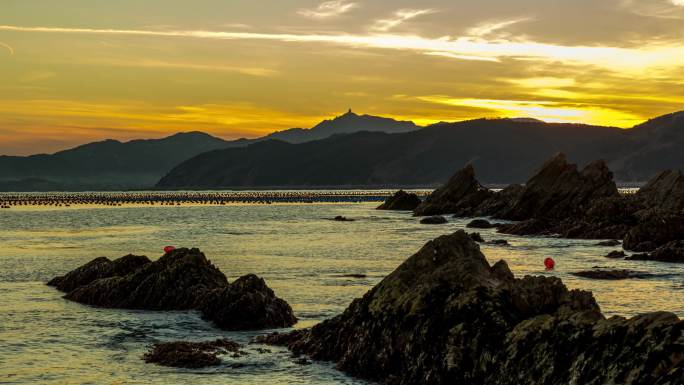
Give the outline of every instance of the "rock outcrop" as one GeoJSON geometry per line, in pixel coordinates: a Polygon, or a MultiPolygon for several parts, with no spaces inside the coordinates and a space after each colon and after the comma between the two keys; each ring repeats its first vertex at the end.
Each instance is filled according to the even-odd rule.
{"type": "Polygon", "coordinates": [[[662,210],[675,213],[684,213],[684,176],[680,170],[666,170],[661,172],[651,180],[636,193],[637,197],[643,201],[645,206],[654,209],[662,210]]]}
{"type": "Polygon", "coordinates": [[[218,327],[228,330],[248,330],[272,328],[282,328],[294,325],[297,320],[287,302],[275,296],[274,292],[268,287],[263,279],[251,274],[238,279],[226,287],[215,289],[206,294],[199,309],[203,317],[214,322],[218,327]]]}
{"type": "Polygon", "coordinates": [[[81,286],[87,285],[99,279],[114,277],[120,277],[132,273],[144,265],[150,263],[150,260],[145,256],[128,255],[112,261],[105,257],[99,257],[72,271],[63,276],[59,276],[52,279],[47,284],[55,287],[59,290],[65,292],[69,292],[81,286]]]}
{"type": "Polygon", "coordinates": [[[227,339],[219,339],[214,341],[200,342],[194,342],[178,341],[174,342],[158,343],[152,346],[148,352],[143,356],[143,360],[147,363],[152,363],[163,366],[194,369],[220,365],[222,360],[217,356],[220,354],[237,353],[242,345],[227,339]]]}
{"type": "Polygon", "coordinates": [[[684,240],[676,240],[678,241],[673,241],[661,246],[649,253],[635,254],[626,258],[629,260],[646,260],[675,263],[684,263],[684,240]]]}
{"type": "Polygon", "coordinates": [[[412,211],[418,207],[421,203],[421,199],[414,193],[409,193],[402,190],[398,190],[394,195],[390,197],[381,205],[376,209],[381,210],[411,211],[412,211]]]}
{"type": "Polygon", "coordinates": [[[152,310],[200,310],[204,318],[215,322],[219,327],[230,330],[278,328],[291,326],[297,321],[288,303],[276,297],[263,280],[253,275],[243,276],[230,285],[224,274],[210,262],[199,249],[180,248],[167,253],[152,263],[145,257],[128,256],[112,261],[99,258],[61,277],[54,279],[49,283],[66,292],[65,299],[97,307],[152,310]]]}
{"type": "Polygon", "coordinates": [[[356,299],[342,314],[306,330],[263,337],[258,341],[288,346],[295,353],[308,355],[313,359],[337,362],[338,368],[352,375],[387,384],[481,384],[496,385],[549,384],[566,385],[575,384],[674,385],[684,380],[684,322],[671,313],[653,313],[629,319],[618,317],[604,318],[590,292],[568,289],[555,277],[526,277],[516,280],[504,260],[490,266],[476,244],[462,231],[432,240],[360,299],[356,299]]]}
{"type": "Polygon", "coordinates": [[[414,216],[424,216],[450,214],[454,214],[458,216],[472,216],[475,208],[493,195],[492,191],[484,187],[475,179],[475,172],[472,164],[468,164],[463,169],[459,171],[443,186],[437,189],[428,196],[414,211],[414,216]]]}

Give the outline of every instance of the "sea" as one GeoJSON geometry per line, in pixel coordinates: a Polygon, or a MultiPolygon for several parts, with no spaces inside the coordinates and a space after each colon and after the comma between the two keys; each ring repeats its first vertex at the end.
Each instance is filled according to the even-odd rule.
{"type": "MultiPolygon", "coordinates": [[[[353,299],[361,296],[431,239],[463,228],[472,218],[450,218],[446,225],[423,225],[408,212],[377,211],[377,199],[354,198],[347,201],[317,201],[258,204],[251,203],[162,205],[126,204],[119,206],[84,204],[65,206],[17,206],[0,210],[0,384],[365,384],[336,370],[333,363],[315,362],[304,366],[286,349],[248,344],[255,336],[269,332],[228,332],[217,329],[193,312],[167,312],[135,311],[94,308],[62,299],[63,294],[44,283],[102,255],[113,259],[131,253],[156,259],[163,254],[163,246],[198,247],[231,280],[251,272],[263,277],[276,294],[290,304],[300,321],[294,328],[305,328],[341,313],[353,299]],[[224,357],[223,365],[205,369],[176,369],[147,364],[140,358],[154,342],[181,340],[201,341],[226,337],[245,344],[246,355],[240,358],[224,357]],[[330,219],[341,215],[354,221],[340,222],[330,219]]],[[[499,234],[492,230],[478,230],[486,240],[506,239],[510,246],[480,245],[491,264],[504,258],[516,276],[535,275],[560,277],[569,288],[592,291],[605,315],[631,317],[640,313],[662,310],[684,317],[684,265],[655,262],[605,259],[606,254],[621,247],[596,246],[597,240],[572,240],[549,237],[522,237],[499,234]],[[636,270],[653,274],[652,278],[615,281],[603,281],[578,278],[569,273],[598,267],[636,270]],[[546,271],[543,261],[550,256],[557,262],[554,271],[546,271]]]]}

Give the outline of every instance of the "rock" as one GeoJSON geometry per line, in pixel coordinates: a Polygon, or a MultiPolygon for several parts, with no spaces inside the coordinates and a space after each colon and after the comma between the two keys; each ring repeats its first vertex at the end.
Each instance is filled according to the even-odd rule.
{"type": "Polygon", "coordinates": [[[303,366],[310,365],[313,363],[311,361],[305,358],[300,358],[295,361],[295,364],[300,365],[305,365],[303,366]]]}
{"type": "Polygon", "coordinates": [[[79,279],[57,279],[56,285],[64,282],[83,283],[67,293],[65,299],[98,307],[149,310],[201,310],[203,318],[216,322],[217,326],[230,330],[247,330],[276,328],[292,326],[297,320],[288,304],[275,296],[272,290],[268,288],[263,280],[253,275],[243,276],[230,285],[224,274],[213,265],[199,249],[180,248],[167,253],[157,261],[145,263],[132,271],[133,261],[142,262],[144,257],[135,257],[128,256],[110,263],[102,259],[96,260],[69,273],[65,277],[79,277],[79,279]],[[118,270],[112,267],[111,271],[121,272],[125,270],[122,266],[126,266],[128,273],[121,275],[106,274],[105,277],[94,279],[93,271],[105,271],[109,265],[122,267],[118,270]]]}
{"type": "Polygon", "coordinates": [[[359,278],[357,279],[367,278],[367,275],[365,274],[342,274],[344,275],[339,275],[339,277],[346,278],[359,278]]]}
{"type": "Polygon", "coordinates": [[[509,246],[510,245],[508,241],[504,239],[496,239],[488,242],[489,243],[495,245],[509,246]]]}
{"type": "Polygon", "coordinates": [[[573,275],[580,277],[592,279],[603,280],[618,280],[636,278],[648,278],[654,276],[649,273],[620,269],[613,270],[603,269],[594,269],[592,270],[581,271],[570,273],[573,275]]]}
{"type": "Polygon", "coordinates": [[[437,189],[428,196],[414,211],[414,216],[424,216],[450,214],[454,214],[460,216],[470,216],[478,206],[493,195],[492,191],[482,186],[475,178],[475,174],[473,165],[469,164],[459,171],[443,186],[437,189]]]}
{"type": "Polygon", "coordinates": [[[294,325],[297,321],[290,306],[283,300],[275,296],[274,292],[267,286],[264,280],[254,275],[247,275],[238,279],[226,287],[215,289],[206,294],[199,309],[205,319],[213,321],[219,327],[226,330],[252,330],[282,328],[294,325]]]}
{"type": "Polygon", "coordinates": [[[623,240],[623,248],[627,250],[642,252],[646,252],[651,251],[671,241],[684,239],[684,215],[670,212],[656,211],[647,210],[639,213],[639,223],[628,231],[623,240]]]}
{"type": "Polygon", "coordinates": [[[105,257],[99,257],[76,269],[63,276],[56,277],[49,281],[47,285],[54,286],[59,290],[65,292],[69,292],[80,286],[86,285],[98,279],[123,276],[133,272],[151,261],[145,256],[128,255],[112,261],[105,257]]]}
{"type": "Polygon", "coordinates": [[[423,218],[420,221],[421,224],[428,224],[433,225],[444,224],[448,223],[448,221],[445,217],[437,215],[423,218]]]}
{"type": "Polygon", "coordinates": [[[623,252],[625,251],[613,251],[611,252],[604,257],[614,259],[622,258],[626,257],[626,254],[623,252]]]}
{"type": "Polygon", "coordinates": [[[350,219],[343,216],[337,216],[332,219],[335,221],[346,222],[350,222],[354,221],[354,219],[350,219]]]}
{"type": "Polygon", "coordinates": [[[557,277],[527,277],[516,280],[505,262],[501,261],[491,267],[475,242],[463,231],[432,240],[361,298],[354,300],[344,312],[309,329],[261,337],[259,342],[285,345],[296,354],[305,354],[314,359],[336,362],[337,368],[355,376],[382,383],[397,385],[420,384],[472,384],[505,385],[534,384],[638,385],[670,384],[680,382],[684,360],[683,321],[672,313],[654,313],[629,319],[615,317],[605,320],[590,292],[568,290],[557,277]]]}
{"type": "Polygon", "coordinates": [[[183,341],[160,343],[153,345],[149,351],[143,356],[143,360],[147,363],[154,363],[163,366],[194,369],[220,365],[221,361],[218,357],[218,354],[225,354],[229,352],[239,352],[241,345],[227,339],[219,339],[211,342],[187,342],[183,341]]]}
{"type": "Polygon", "coordinates": [[[630,260],[646,260],[675,263],[684,263],[684,240],[679,240],[675,241],[672,241],[664,245],[659,247],[650,253],[635,254],[625,259],[630,260]]]}
{"type": "Polygon", "coordinates": [[[622,243],[618,240],[607,240],[609,241],[605,241],[599,242],[595,245],[600,246],[604,246],[611,247],[618,246],[622,243]]]}
{"type": "Polygon", "coordinates": [[[474,241],[480,243],[484,243],[485,241],[479,232],[472,232],[474,233],[469,233],[468,236],[474,241]]]}
{"type": "Polygon", "coordinates": [[[635,194],[644,204],[647,208],[677,213],[684,213],[684,176],[680,170],[666,170],[661,172],[651,180],[635,194]]]}
{"type": "Polygon", "coordinates": [[[488,221],[483,219],[475,219],[470,222],[465,226],[468,228],[487,229],[492,228],[497,226],[495,225],[494,225],[488,221]]]}
{"type": "Polygon", "coordinates": [[[398,190],[393,196],[388,198],[384,203],[376,208],[379,210],[387,210],[408,211],[412,211],[421,204],[421,199],[414,193],[408,193],[402,190],[398,190]]]}
{"type": "Polygon", "coordinates": [[[569,217],[581,217],[595,199],[610,197],[619,197],[619,193],[613,179],[613,175],[604,161],[600,160],[588,165],[579,173],[576,165],[568,163],[564,154],[558,154],[553,158],[546,162],[538,173],[527,182],[521,194],[511,208],[497,214],[499,218],[514,220],[524,220],[535,218],[565,219],[569,217]]]}

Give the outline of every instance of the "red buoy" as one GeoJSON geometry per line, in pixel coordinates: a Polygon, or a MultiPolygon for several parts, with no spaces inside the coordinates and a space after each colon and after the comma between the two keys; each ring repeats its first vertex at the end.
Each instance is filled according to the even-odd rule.
{"type": "Polygon", "coordinates": [[[165,253],[169,253],[175,250],[175,247],[173,246],[167,246],[163,248],[163,249],[165,253]]]}
{"type": "Polygon", "coordinates": [[[546,270],[553,270],[555,266],[555,261],[551,258],[547,258],[544,260],[544,264],[546,268],[546,270]]]}

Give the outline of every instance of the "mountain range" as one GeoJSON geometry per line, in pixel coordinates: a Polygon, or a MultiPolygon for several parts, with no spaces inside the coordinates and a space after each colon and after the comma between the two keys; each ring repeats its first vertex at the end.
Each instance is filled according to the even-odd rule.
{"type": "Polygon", "coordinates": [[[661,116],[629,129],[588,125],[548,123],[530,118],[506,119],[481,119],[452,123],[440,123],[422,128],[412,123],[368,115],[358,115],[350,111],[331,120],[324,121],[310,129],[297,128],[276,132],[259,138],[228,141],[200,132],[181,133],[166,138],[123,142],[108,140],[88,144],[49,155],[45,154],[24,157],[0,156],[0,191],[35,190],[131,189],[156,187],[162,189],[203,188],[330,187],[388,187],[433,186],[441,183],[467,162],[473,163],[482,182],[492,185],[524,181],[543,161],[555,153],[562,152],[581,165],[600,158],[608,160],[617,180],[627,184],[638,184],[665,168],[684,168],[684,112],[661,116]]]}
{"type": "Polygon", "coordinates": [[[274,139],[283,140],[293,143],[300,143],[361,131],[376,131],[398,133],[416,130],[420,128],[411,122],[402,122],[391,119],[365,115],[358,115],[351,111],[334,119],[324,121],[310,129],[296,128],[278,132],[259,138],[228,141],[200,132],[181,133],[160,139],[135,140],[127,142],[108,140],[87,144],[52,154],[41,154],[29,156],[0,156],[0,191],[27,191],[103,189],[105,190],[147,188],[155,185],[163,175],[175,166],[201,153],[213,150],[247,146],[251,144],[274,139]]]}
{"type": "Polygon", "coordinates": [[[565,152],[573,161],[582,165],[597,159],[607,159],[619,182],[636,185],[647,180],[660,170],[668,168],[684,168],[684,111],[654,119],[630,129],[574,124],[547,123],[532,119],[483,119],[453,123],[442,123],[403,133],[361,132],[298,144],[269,139],[246,147],[207,152],[178,165],[156,184],[160,188],[293,187],[430,186],[439,184],[468,162],[473,163],[482,181],[491,185],[522,182],[546,159],[558,152],[565,152]]]}

